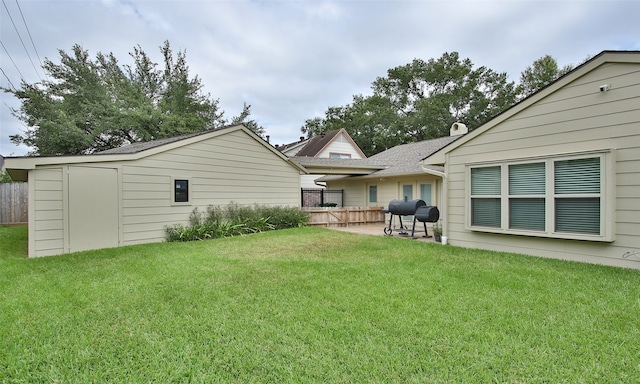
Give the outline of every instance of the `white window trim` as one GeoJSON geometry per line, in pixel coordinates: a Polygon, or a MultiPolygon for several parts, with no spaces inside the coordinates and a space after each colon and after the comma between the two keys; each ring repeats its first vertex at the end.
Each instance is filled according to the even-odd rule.
{"type": "Polygon", "coordinates": [[[465,164],[465,199],[466,203],[465,216],[465,229],[472,231],[551,238],[611,242],[615,240],[615,150],[596,151],[517,159],[510,159],[502,161],[474,163],[465,164]],[[591,234],[554,232],[555,215],[554,166],[554,161],[577,159],[591,157],[600,157],[601,186],[600,197],[600,234],[591,234]],[[508,165],[528,163],[546,162],[546,175],[545,214],[546,229],[542,231],[517,229],[509,229],[509,210],[508,165]],[[479,167],[490,167],[491,166],[501,166],[501,195],[496,197],[501,198],[501,228],[475,226],[471,225],[471,169],[479,167]]]}
{"type": "Polygon", "coordinates": [[[192,181],[190,177],[185,177],[175,176],[171,178],[170,193],[170,206],[187,206],[192,205],[193,193],[193,186],[192,181]],[[188,184],[188,201],[184,202],[175,202],[175,180],[187,180],[188,184]]]}

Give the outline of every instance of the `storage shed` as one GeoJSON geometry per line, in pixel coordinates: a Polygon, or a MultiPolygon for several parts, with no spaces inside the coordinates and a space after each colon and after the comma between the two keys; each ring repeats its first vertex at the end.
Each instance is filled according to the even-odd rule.
{"type": "Polygon", "coordinates": [[[186,225],[193,208],[205,209],[209,205],[224,205],[234,202],[242,205],[299,206],[300,174],[305,172],[304,168],[294,163],[243,125],[236,125],[205,132],[134,144],[90,155],[79,156],[31,157],[10,157],[5,159],[5,166],[13,180],[29,181],[29,257],[61,254],[85,250],[163,241],[165,226],[181,223],[186,225]]]}

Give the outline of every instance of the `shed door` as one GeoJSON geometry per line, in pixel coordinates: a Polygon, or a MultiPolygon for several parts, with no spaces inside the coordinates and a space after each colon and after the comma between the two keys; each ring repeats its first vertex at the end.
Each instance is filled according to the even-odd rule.
{"type": "Polygon", "coordinates": [[[119,226],[118,187],[117,170],[108,168],[74,167],[69,167],[69,217],[69,244],[70,252],[111,247],[116,247],[119,243],[119,226]]]}

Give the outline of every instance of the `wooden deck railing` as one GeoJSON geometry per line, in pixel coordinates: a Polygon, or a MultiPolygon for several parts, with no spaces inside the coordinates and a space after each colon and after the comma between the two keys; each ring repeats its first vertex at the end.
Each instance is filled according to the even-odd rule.
{"type": "Polygon", "coordinates": [[[302,209],[310,214],[309,225],[330,227],[331,226],[345,226],[366,224],[373,223],[384,223],[385,217],[382,211],[385,207],[304,207],[302,209]]]}

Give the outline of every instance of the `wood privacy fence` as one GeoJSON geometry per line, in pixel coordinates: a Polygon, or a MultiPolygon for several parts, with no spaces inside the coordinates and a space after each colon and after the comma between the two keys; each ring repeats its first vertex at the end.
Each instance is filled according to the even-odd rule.
{"type": "Polygon", "coordinates": [[[344,226],[365,224],[374,223],[385,223],[385,217],[382,211],[384,207],[319,207],[315,208],[309,207],[303,207],[302,209],[310,214],[309,225],[330,227],[331,226],[344,226]]]}
{"type": "Polygon", "coordinates": [[[9,224],[28,223],[28,183],[0,183],[0,224],[9,224]]]}

